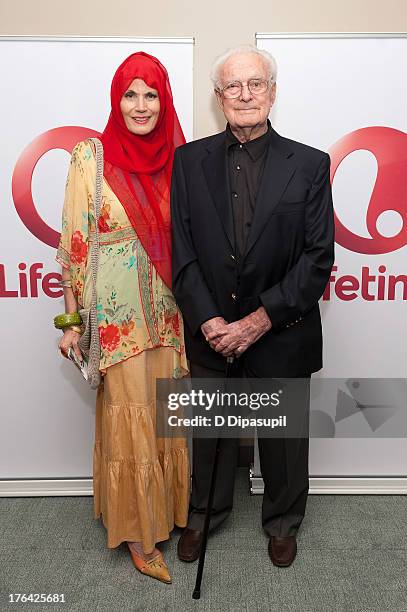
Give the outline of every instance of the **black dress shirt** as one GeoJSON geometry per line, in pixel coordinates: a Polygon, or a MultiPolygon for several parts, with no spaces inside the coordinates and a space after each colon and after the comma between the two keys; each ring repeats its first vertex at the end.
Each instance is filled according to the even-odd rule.
{"type": "Polygon", "coordinates": [[[238,259],[244,254],[246,242],[250,229],[259,187],[261,180],[269,143],[270,122],[266,133],[259,137],[246,143],[241,143],[232,132],[228,123],[226,129],[226,146],[227,162],[232,203],[236,251],[238,259]]]}

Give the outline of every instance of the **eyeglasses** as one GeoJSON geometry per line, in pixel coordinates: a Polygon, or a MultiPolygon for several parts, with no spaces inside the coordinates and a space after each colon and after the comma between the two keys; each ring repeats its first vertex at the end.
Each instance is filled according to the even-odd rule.
{"type": "Polygon", "coordinates": [[[235,81],[227,84],[222,88],[218,88],[218,90],[225,98],[230,99],[237,98],[241,96],[243,85],[246,83],[249,90],[252,95],[259,95],[265,93],[268,89],[269,85],[273,79],[271,78],[267,80],[263,79],[250,79],[246,82],[235,81]]]}

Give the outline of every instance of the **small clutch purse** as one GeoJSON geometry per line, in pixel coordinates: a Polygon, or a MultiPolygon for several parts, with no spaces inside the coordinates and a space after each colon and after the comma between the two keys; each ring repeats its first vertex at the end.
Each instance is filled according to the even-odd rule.
{"type": "Polygon", "coordinates": [[[100,342],[97,318],[97,301],[96,286],[97,272],[99,260],[99,235],[98,226],[100,213],[102,194],[103,170],[104,163],[103,158],[103,147],[101,141],[96,138],[89,138],[95,144],[96,152],[96,175],[94,201],[95,230],[89,255],[91,259],[92,293],[91,307],[88,309],[80,309],[79,311],[84,327],[84,331],[77,344],[87,361],[88,375],[88,382],[92,389],[97,389],[101,381],[101,374],[99,369],[100,361],[100,342]]]}

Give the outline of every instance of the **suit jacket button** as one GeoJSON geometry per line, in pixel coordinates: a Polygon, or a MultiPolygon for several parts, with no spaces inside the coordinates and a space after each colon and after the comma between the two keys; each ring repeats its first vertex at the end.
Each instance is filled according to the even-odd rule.
{"type": "Polygon", "coordinates": [[[237,297],[235,293],[232,293],[231,296],[234,301],[236,301],[237,297]]]}

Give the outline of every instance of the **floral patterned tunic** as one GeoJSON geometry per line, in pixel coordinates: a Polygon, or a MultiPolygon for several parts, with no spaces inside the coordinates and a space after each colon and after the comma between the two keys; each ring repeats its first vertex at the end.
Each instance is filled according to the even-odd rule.
{"type": "MultiPolygon", "coordinates": [[[[146,350],[162,346],[174,347],[174,362],[173,377],[182,377],[188,372],[183,335],[183,320],[172,293],[159,276],[130,223],[125,211],[115,194],[104,179],[103,184],[101,213],[98,226],[100,242],[99,265],[97,277],[97,308],[101,349],[100,370],[125,360],[146,350]]],[[[91,142],[84,141],[77,144],[73,151],[67,180],[62,220],[62,232],[56,260],[64,267],[70,270],[73,291],[80,307],[90,308],[92,288],[91,282],[89,248],[95,226],[93,209],[96,163],[91,142]]]]}

